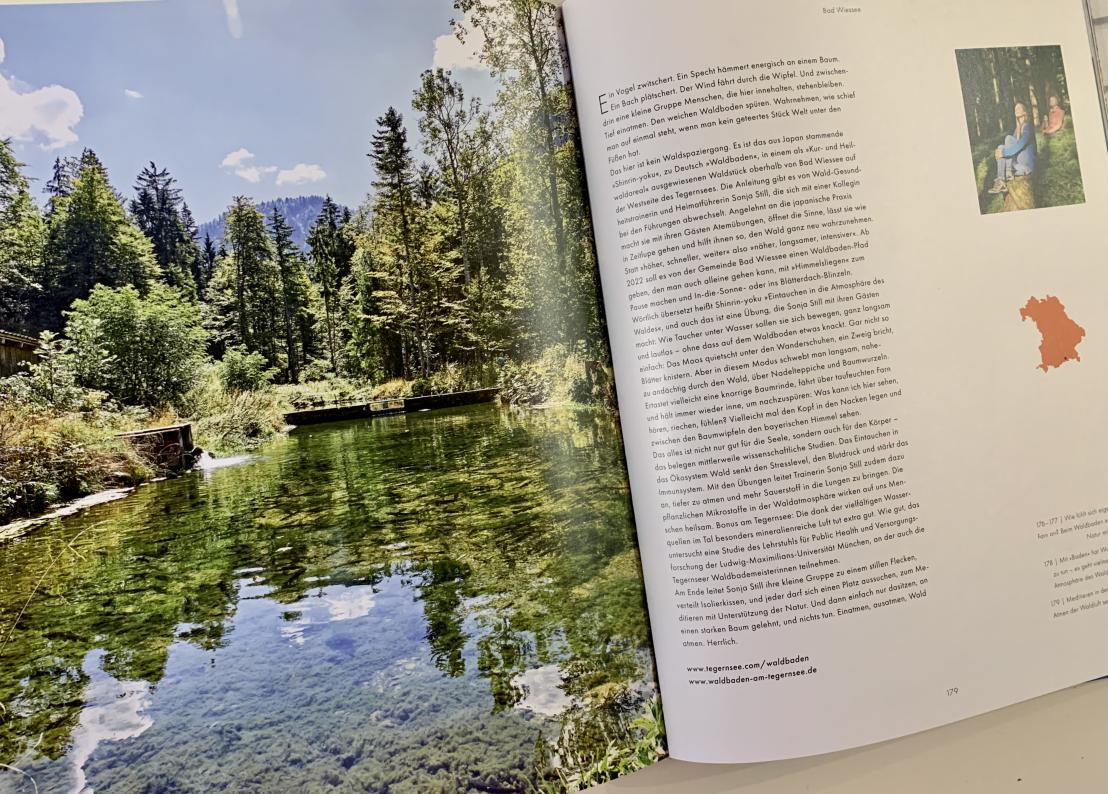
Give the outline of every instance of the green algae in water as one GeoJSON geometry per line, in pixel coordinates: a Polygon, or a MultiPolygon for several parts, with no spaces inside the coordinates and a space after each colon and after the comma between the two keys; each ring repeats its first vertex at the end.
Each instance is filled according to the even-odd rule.
{"type": "MultiPolygon", "coordinates": [[[[608,754],[610,744],[631,747],[637,738],[631,724],[653,697],[654,673],[618,429],[601,413],[563,410],[524,413],[481,406],[298,430],[254,459],[139,489],[133,496],[60,521],[0,548],[0,637],[28,604],[0,657],[0,759],[32,774],[43,791],[207,792],[212,791],[554,791],[608,754]]],[[[0,791],[31,791],[29,782],[2,773],[0,791]]]]}

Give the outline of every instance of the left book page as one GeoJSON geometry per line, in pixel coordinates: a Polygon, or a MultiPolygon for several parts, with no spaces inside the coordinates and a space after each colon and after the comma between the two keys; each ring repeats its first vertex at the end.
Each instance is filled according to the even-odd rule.
{"type": "Polygon", "coordinates": [[[168,1],[0,6],[0,791],[560,791],[577,790],[650,763],[665,753],[651,648],[571,99],[555,8],[535,0],[362,2],[168,1]]]}

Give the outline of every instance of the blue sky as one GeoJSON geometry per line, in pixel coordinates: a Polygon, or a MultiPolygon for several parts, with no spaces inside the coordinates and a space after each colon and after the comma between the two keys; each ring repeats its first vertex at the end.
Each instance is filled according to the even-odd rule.
{"type": "Polygon", "coordinates": [[[235,195],[249,195],[259,201],[280,196],[328,193],[344,204],[356,207],[366,195],[373,174],[366,154],[376,119],[391,103],[405,115],[413,148],[417,149],[417,131],[410,101],[421,71],[437,64],[450,68],[470,93],[490,102],[496,86],[468,49],[449,36],[449,21],[455,13],[449,0],[153,0],[149,2],[96,3],[0,7],[0,137],[14,138],[16,151],[40,192],[55,157],[94,148],[106,165],[115,187],[130,196],[137,172],[151,159],[174,174],[199,223],[217,216],[235,195]]]}

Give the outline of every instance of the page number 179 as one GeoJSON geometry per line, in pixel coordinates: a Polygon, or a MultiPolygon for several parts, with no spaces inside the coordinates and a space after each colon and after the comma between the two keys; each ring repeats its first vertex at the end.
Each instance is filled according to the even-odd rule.
{"type": "Polygon", "coordinates": [[[959,692],[959,687],[951,687],[946,690],[947,697],[951,697],[956,696],[959,692]]]}

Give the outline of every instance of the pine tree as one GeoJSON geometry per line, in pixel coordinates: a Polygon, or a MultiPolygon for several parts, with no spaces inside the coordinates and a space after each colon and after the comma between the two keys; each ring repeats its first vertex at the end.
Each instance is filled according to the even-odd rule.
{"type": "Polygon", "coordinates": [[[349,209],[340,215],[339,206],[327,195],[321,208],[320,213],[308,234],[307,240],[312,261],[312,275],[318,288],[323,306],[322,323],[331,368],[334,373],[339,373],[338,349],[342,346],[340,308],[340,294],[343,281],[349,272],[353,251],[344,229],[349,220],[349,209]]]}
{"type": "Polygon", "coordinates": [[[214,274],[217,259],[220,255],[211,238],[210,233],[206,232],[204,241],[199,258],[200,268],[199,276],[197,280],[198,288],[201,299],[205,298],[208,286],[214,274]]]}
{"type": "Polygon", "coordinates": [[[441,199],[441,180],[433,179],[420,181],[406,144],[406,135],[399,115],[392,110],[379,120],[373,156],[377,171],[376,192],[369,232],[360,241],[362,260],[374,266],[363,282],[373,288],[373,295],[362,297],[361,303],[373,305],[376,314],[368,319],[386,335],[395,334],[399,339],[401,370],[388,375],[427,378],[435,368],[448,360],[457,328],[460,268],[456,249],[450,244],[450,209],[441,199]]]}
{"type": "Polygon", "coordinates": [[[13,331],[30,330],[27,323],[31,301],[41,295],[39,283],[45,240],[45,228],[42,217],[31,195],[27,178],[22,173],[23,164],[16,159],[9,140],[0,139],[0,328],[13,331]]]}
{"type": "Polygon", "coordinates": [[[454,7],[465,13],[453,22],[456,36],[465,42],[476,32],[481,32],[481,59],[500,84],[497,97],[498,125],[508,146],[509,236],[511,252],[513,301],[522,315],[529,353],[554,343],[570,347],[583,346],[586,354],[596,360],[607,356],[602,307],[596,299],[598,275],[591,239],[591,218],[580,176],[581,154],[573,132],[575,122],[571,88],[566,79],[566,58],[559,39],[557,9],[541,0],[455,0],[454,7]]]}
{"type": "Polygon", "coordinates": [[[301,318],[309,312],[310,287],[303,255],[292,239],[292,229],[275,205],[270,218],[270,230],[279,285],[278,299],[281,307],[281,324],[286,356],[285,366],[287,383],[299,383],[300,367],[303,362],[299,348],[301,325],[301,318]]]}
{"type": "Polygon", "coordinates": [[[388,295],[384,295],[382,322],[387,329],[399,336],[401,371],[388,373],[392,377],[410,377],[415,368],[416,356],[410,315],[405,308],[418,297],[414,269],[412,219],[415,208],[415,170],[402,117],[393,107],[389,107],[384,116],[377,119],[377,132],[373,135],[370,156],[375,169],[374,227],[380,243],[375,259],[380,267],[387,268],[388,295]]]}
{"type": "Polygon", "coordinates": [[[80,169],[80,161],[78,157],[68,156],[56,158],[52,168],[52,175],[44,187],[44,191],[49,197],[47,208],[47,214],[52,213],[55,201],[59,198],[69,195],[72,191],[73,185],[80,169]]]}
{"type": "Polygon", "coordinates": [[[465,319],[461,329],[461,340],[476,364],[483,365],[519,346],[521,341],[519,303],[510,285],[519,277],[511,255],[507,199],[503,180],[491,155],[487,166],[477,170],[468,182],[470,223],[467,227],[471,257],[476,266],[475,276],[463,291],[462,310],[465,319]]]}
{"type": "Polygon", "coordinates": [[[440,190],[440,177],[434,166],[427,162],[421,162],[416,169],[414,193],[417,203],[425,209],[429,209],[437,198],[440,190]]]}
{"type": "Polygon", "coordinates": [[[491,355],[502,353],[510,342],[510,330],[507,324],[513,313],[503,282],[507,240],[504,221],[504,201],[494,182],[499,151],[490,116],[481,109],[479,101],[471,99],[467,102],[461,85],[442,69],[424,72],[420,88],[416,91],[413,106],[421,112],[420,125],[425,153],[434,159],[441,174],[443,198],[452,206],[450,240],[460,253],[464,286],[459,301],[460,315],[454,324],[457,331],[454,341],[476,364],[483,364],[491,355]]]}
{"type": "Polygon", "coordinates": [[[161,273],[153,254],[150,242],[141,231],[132,224],[124,209],[119,196],[111,187],[106,170],[95,153],[88,149],[82,154],[80,169],[68,192],[56,196],[48,222],[43,285],[47,300],[41,305],[39,321],[44,328],[57,329],[61,328],[62,312],[76,299],[87,297],[97,283],[112,287],[133,285],[142,293],[161,279],[161,273]]]}
{"type": "Polygon", "coordinates": [[[195,227],[188,229],[182,214],[183,201],[175,180],[165,168],[159,169],[153,161],[140,172],[134,187],[136,197],[130,203],[131,212],[137,225],[150,240],[155,258],[170,284],[190,296],[196,296],[198,287],[194,271],[197,248],[194,237],[195,227]]]}
{"type": "Polygon", "coordinates": [[[201,298],[205,292],[210,271],[205,267],[204,256],[199,245],[197,225],[188,204],[182,201],[180,213],[180,235],[181,239],[177,254],[177,263],[182,273],[186,275],[189,281],[189,288],[186,292],[191,291],[197,298],[201,298]]]}
{"type": "MultiPolygon", "coordinates": [[[[493,76],[503,80],[501,94],[511,114],[528,124],[533,117],[540,122],[536,137],[541,147],[549,211],[544,219],[553,229],[556,264],[562,274],[566,274],[568,255],[562,202],[563,188],[560,183],[557,156],[559,141],[563,136],[556,119],[569,116],[572,107],[560,81],[565,68],[558,36],[557,8],[543,0],[455,0],[454,6],[467,15],[482,32],[484,37],[482,56],[493,76]]],[[[470,32],[459,21],[455,25],[456,34],[463,40],[470,32]]]]}
{"type": "Polygon", "coordinates": [[[249,197],[237,196],[227,212],[225,244],[227,248],[226,255],[220,257],[210,286],[208,323],[214,334],[216,342],[225,346],[240,346],[251,352],[262,353],[268,366],[278,366],[280,362],[276,342],[279,330],[278,311],[280,280],[274,260],[274,252],[263,217],[249,197]]]}

